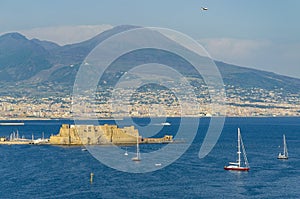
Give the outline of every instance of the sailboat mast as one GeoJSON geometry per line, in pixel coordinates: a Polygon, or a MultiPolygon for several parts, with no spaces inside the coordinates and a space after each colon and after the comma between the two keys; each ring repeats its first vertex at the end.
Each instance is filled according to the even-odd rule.
{"type": "Polygon", "coordinates": [[[135,141],[137,141],[136,145],[137,149],[137,154],[139,149],[138,146],[139,148],[138,141],[138,134],[137,136],[137,140],[135,141]]]}
{"type": "Polygon", "coordinates": [[[240,168],[241,164],[241,156],[240,141],[240,130],[238,127],[238,153],[237,151],[238,157],[238,165],[240,168]]]}
{"type": "Polygon", "coordinates": [[[140,161],[140,157],[139,146],[139,136],[138,132],[136,136],[137,140],[137,144],[136,147],[137,145],[136,150],[136,157],[132,158],[133,161],[140,161]]]}
{"type": "Polygon", "coordinates": [[[139,159],[140,158],[139,149],[139,137],[137,133],[137,158],[139,159]]]}
{"type": "Polygon", "coordinates": [[[283,154],[286,155],[286,150],[285,139],[285,135],[283,135],[283,147],[284,149],[283,154]]]}
{"type": "Polygon", "coordinates": [[[287,148],[286,143],[285,134],[283,135],[284,149],[284,155],[287,156],[287,148]]]}

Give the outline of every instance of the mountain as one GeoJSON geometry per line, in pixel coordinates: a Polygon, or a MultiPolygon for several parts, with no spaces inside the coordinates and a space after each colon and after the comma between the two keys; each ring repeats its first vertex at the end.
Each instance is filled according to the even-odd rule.
{"type": "MultiPolygon", "coordinates": [[[[137,28],[137,26],[124,25],[115,27],[100,34],[88,40],[79,43],[61,46],[51,42],[34,39],[29,40],[24,36],[18,33],[10,33],[0,36],[0,95],[8,93],[7,88],[9,87],[9,93],[27,92],[27,94],[32,94],[32,91],[43,92],[53,91],[53,93],[63,92],[70,93],[78,70],[85,57],[90,53],[93,48],[106,39],[121,32],[132,29],[137,28]]],[[[258,88],[269,90],[276,89],[280,89],[284,92],[291,93],[299,93],[300,83],[300,79],[288,77],[269,72],[243,67],[216,61],[216,63],[222,75],[225,84],[245,89],[258,88]]],[[[187,75],[191,75],[193,73],[192,69],[188,69],[186,61],[177,57],[173,54],[164,51],[156,50],[153,57],[147,55],[147,49],[137,52],[130,53],[125,57],[116,61],[112,66],[116,68],[116,73],[105,76],[113,80],[123,72],[126,72],[126,66],[137,65],[145,63],[149,61],[173,66],[187,75]]]]}
{"type": "Polygon", "coordinates": [[[67,82],[75,78],[73,77],[64,78],[67,73],[74,76],[74,73],[78,67],[91,50],[102,41],[111,36],[120,32],[122,32],[135,27],[136,26],[127,26],[119,26],[104,32],[86,41],[80,43],[62,46],[60,46],[52,42],[42,41],[35,39],[30,40],[18,33],[8,33],[0,36],[0,82],[10,82],[29,81],[36,83],[46,81],[60,82],[71,83],[67,82]],[[78,66],[73,68],[68,67],[72,64],[78,66]]]}
{"type": "Polygon", "coordinates": [[[2,81],[13,82],[25,80],[38,73],[42,70],[52,67],[50,60],[48,59],[49,53],[44,47],[37,43],[33,41],[29,40],[24,36],[18,33],[8,33],[0,37],[0,80],[2,81]]]}

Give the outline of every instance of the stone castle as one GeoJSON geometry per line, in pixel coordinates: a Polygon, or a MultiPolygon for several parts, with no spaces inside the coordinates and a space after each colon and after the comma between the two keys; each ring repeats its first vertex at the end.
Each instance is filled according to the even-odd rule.
{"type": "Polygon", "coordinates": [[[118,128],[117,125],[107,125],[109,124],[93,126],[95,125],[75,125],[63,124],[60,129],[59,134],[50,136],[49,144],[60,145],[88,145],[111,144],[133,144],[137,142],[137,136],[140,141],[139,133],[137,129],[134,129],[134,126],[126,127],[122,128],[118,128]]]}

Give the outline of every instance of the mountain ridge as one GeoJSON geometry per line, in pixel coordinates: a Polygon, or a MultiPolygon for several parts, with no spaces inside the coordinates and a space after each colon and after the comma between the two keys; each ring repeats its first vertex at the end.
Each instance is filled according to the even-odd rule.
{"type": "MultiPolygon", "coordinates": [[[[41,41],[37,39],[28,39],[23,35],[19,33],[8,33],[0,36],[0,82],[7,84],[13,83],[18,84],[35,85],[33,84],[58,86],[60,87],[64,85],[70,89],[73,85],[76,74],[82,62],[92,49],[100,43],[111,36],[130,29],[138,28],[138,26],[125,25],[121,26],[117,26],[111,29],[105,31],[83,42],[61,46],[53,42],[45,41],[41,41]]],[[[299,92],[300,84],[300,79],[261,70],[244,67],[226,63],[219,61],[215,62],[221,73],[224,81],[226,85],[233,85],[237,87],[247,88],[282,89],[287,92],[299,92]]]]}

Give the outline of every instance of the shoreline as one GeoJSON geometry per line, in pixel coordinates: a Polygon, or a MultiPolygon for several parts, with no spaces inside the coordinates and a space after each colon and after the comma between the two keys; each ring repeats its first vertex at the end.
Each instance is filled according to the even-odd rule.
{"type": "Polygon", "coordinates": [[[3,125],[10,125],[8,124],[12,121],[19,121],[15,124],[18,125],[22,125],[17,123],[22,123],[22,121],[34,121],[38,120],[45,121],[66,120],[74,120],[72,121],[78,120],[85,121],[83,120],[93,121],[104,120],[102,121],[109,120],[122,120],[130,118],[142,118],[140,119],[147,118],[209,118],[207,119],[212,118],[296,118],[300,117],[300,115],[297,115],[293,116],[163,116],[147,117],[149,116],[141,117],[138,116],[134,117],[112,118],[99,118],[95,119],[85,118],[76,119],[72,118],[1,118],[0,116],[0,126],[3,125]]]}

